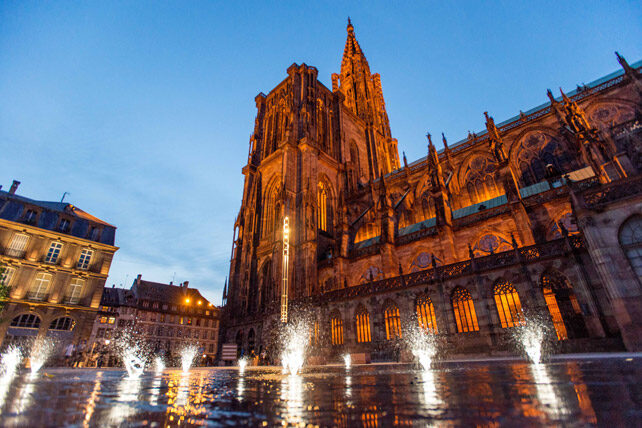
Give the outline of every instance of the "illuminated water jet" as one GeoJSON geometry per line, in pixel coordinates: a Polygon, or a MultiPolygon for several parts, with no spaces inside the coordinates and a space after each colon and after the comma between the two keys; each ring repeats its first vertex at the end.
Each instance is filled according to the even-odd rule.
{"type": "Polygon", "coordinates": [[[0,363],[0,410],[4,404],[5,399],[10,386],[17,373],[17,371],[22,359],[22,351],[16,346],[10,345],[1,356],[0,363]]]}
{"type": "Polygon", "coordinates": [[[345,367],[348,371],[351,367],[351,355],[349,354],[344,354],[343,357],[345,367]]]}
{"type": "Polygon", "coordinates": [[[435,356],[437,352],[437,344],[435,335],[427,332],[417,327],[409,328],[405,335],[407,343],[413,355],[424,370],[430,370],[435,356]]]}
{"type": "Polygon", "coordinates": [[[247,358],[245,357],[243,357],[238,360],[239,371],[241,375],[242,374],[243,374],[248,363],[247,358]]]}
{"type": "Polygon", "coordinates": [[[196,345],[186,345],[181,351],[181,363],[183,372],[188,372],[190,369],[197,354],[199,350],[196,345]]]}
{"type": "Polygon", "coordinates": [[[517,341],[532,364],[538,364],[542,362],[543,352],[543,346],[545,342],[546,334],[545,325],[536,318],[529,318],[524,325],[520,326],[515,329],[515,336],[517,341]]]}
{"type": "Polygon", "coordinates": [[[165,367],[165,364],[162,358],[163,357],[157,356],[154,361],[154,367],[156,374],[160,374],[164,371],[165,367]]]}
{"type": "Polygon", "coordinates": [[[31,371],[32,376],[35,376],[40,369],[42,367],[53,352],[55,347],[55,343],[51,339],[47,338],[43,338],[37,340],[33,345],[30,354],[29,359],[31,371]]]}
{"type": "Polygon", "coordinates": [[[136,378],[141,376],[145,368],[145,363],[143,359],[140,355],[140,351],[136,348],[132,349],[128,349],[123,352],[122,357],[123,362],[130,378],[136,378]]]}
{"type": "Polygon", "coordinates": [[[284,345],[284,349],[281,354],[281,359],[284,374],[297,374],[303,366],[305,358],[305,352],[309,339],[309,325],[303,321],[300,321],[287,326],[282,336],[284,345]]]}

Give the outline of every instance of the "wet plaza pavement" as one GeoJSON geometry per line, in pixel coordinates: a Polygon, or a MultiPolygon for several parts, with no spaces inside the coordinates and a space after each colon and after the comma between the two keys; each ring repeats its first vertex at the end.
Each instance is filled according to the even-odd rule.
{"type": "Polygon", "coordinates": [[[518,426],[551,425],[580,426],[642,426],[642,358],[610,358],[558,360],[540,365],[531,365],[522,361],[481,361],[437,364],[434,370],[426,372],[413,365],[397,364],[354,366],[348,370],[340,366],[323,366],[304,368],[302,374],[295,376],[282,375],[276,368],[247,368],[242,374],[234,368],[193,369],[187,374],[175,369],[166,369],[161,376],[148,371],[137,379],[130,379],[123,370],[77,369],[45,369],[33,379],[29,372],[22,372],[11,384],[0,389],[1,417],[2,426],[280,426],[386,427],[391,426],[518,426]]]}

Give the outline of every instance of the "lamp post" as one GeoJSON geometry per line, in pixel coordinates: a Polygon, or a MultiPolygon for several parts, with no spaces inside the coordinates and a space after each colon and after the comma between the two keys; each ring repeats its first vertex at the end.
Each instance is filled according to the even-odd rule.
{"type": "Polygon", "coordinates": [[[288,317],[288,270],[289,248],[289,218],[285,215],[283,222],[283,269],[281,301],[281,323],[287,323],[288,317]]]}

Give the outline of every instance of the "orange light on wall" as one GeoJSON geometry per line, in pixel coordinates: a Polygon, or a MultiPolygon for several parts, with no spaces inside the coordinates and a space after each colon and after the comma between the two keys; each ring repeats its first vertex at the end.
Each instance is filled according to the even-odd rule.
{"type": "Polygon", "coordinates": [[[189,304],[190,302],[190,300],[191,299],[187,298],[184,300],[186,301],[184,302],[189,304]]]}
{"type": "Polygon", "coordinates": [[[202,301],[200,300],[196,303],[199,305],[203,304],[202,303],[202,301]]]}

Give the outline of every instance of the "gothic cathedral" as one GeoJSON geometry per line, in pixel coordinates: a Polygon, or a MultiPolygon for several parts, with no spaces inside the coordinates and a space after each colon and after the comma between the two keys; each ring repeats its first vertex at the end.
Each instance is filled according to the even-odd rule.
{"type": "Polygon", "coordinates": [[[558,97],[548,90],[548,102],[497,124],[491,115],[484,113],[485,129],[449,146],[442,133],[443,150],[437,151],[429,133],[427,156],[410,163],[400,162],[396,138],[392,138],[379,73],[373,75],[350,22],[339,75],[333,73],[331,91],[318,80],[316,67],[293,64],[287,69],[288,76],[266,95],[261,92],[255,99],[257,111],[247,162],[242,171],[245,178],[242,202],[235,226],[229,281],[225,288],[224,343],[236,343],[244,353],[261,353],[280,319],[282,296],[293,310],[304,310],[311,318],[310,356],[326,362],[346,352],[361,353],[374,360],[388,361],[401,358],[397,346],[409,325],[440,336],[453,352],[508,352],[511,330],[536,316],[549,325],[556,352],[585,349],[642,350],[642,197],[642,61],[630,65],[617,54],[622,69],[558,97]],[[290,229],[284,237],[284,221],[290,229]]]}

